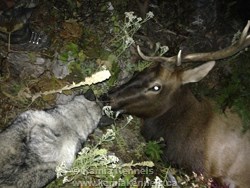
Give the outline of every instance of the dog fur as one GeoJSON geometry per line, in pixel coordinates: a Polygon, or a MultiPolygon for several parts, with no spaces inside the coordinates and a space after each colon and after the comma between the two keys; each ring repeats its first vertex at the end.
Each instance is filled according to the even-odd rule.
{"type": "Polygon", "coordinates": [[[88,100],[83,96],[76,96],[73,100],[64,105],[59,105],[52,109],[42,111],[34,110],[29,110],[19,115],[9,127],[0,134],[0,187],[35,188],[43,187],[56,177],[55,169],[57,165],[63,162],[69,167],[71,166],[77,153],[81,148],[90,133],[96,128],[101,117],[101,109],[96,103],[88,100]]]}

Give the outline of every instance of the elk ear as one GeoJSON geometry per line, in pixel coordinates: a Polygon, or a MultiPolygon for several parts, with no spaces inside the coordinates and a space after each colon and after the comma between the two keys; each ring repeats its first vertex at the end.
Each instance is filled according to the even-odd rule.
{"type": "Polygon", "coordinates": [[[193,69],[190,69],[183,72],[181,78],[182,76],[182,84],[185,84],[193,82],[197,82],[199,81],[207,75],[210,70],[214,67],[215,63],[215,61],[212,61],[208,62],[204,64],[193,69]]]}

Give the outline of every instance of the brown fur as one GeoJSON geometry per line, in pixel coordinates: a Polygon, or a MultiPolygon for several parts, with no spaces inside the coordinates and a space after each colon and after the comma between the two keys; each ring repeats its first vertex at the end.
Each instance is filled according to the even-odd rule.
{"type": "Polygon", "coordinates": [[[201,147],[205,145],[205,140],[203,139],[206,135],[206,131],[208,130],[208,124],[210,121],[212,114],[210,105],[205,102],[199,103],[187,89],[182,89],[176,98],[176,103],[173,108],[172,108],[160,116],[156,118],[145,119],[144,124],[142,128],[142,133],[144,137],[148,140],[157,140],[161,137],[163,137],[167,146],[164,150],[164,159],[174,164],[176,164],[180,167],[185,168],[189,170],[194,171],[201,173],[206,173],[204,167],[205,157],[204,159],[205,152],[205,148],[201,147]],[[203,126],[193,126],[198,124],[203,126]],[[194,163],[190,166],[191,161],[194,163]]]}
{"type": "Polygon", "coordinates": [[[164,138],[165,145],[163,158],[173,164],[191,171],[202,173],[206,176],[215,178],[225,185],[231,188],[235,187],[246,188],[250,186],[250,132],[242,133],[242,123],[240,119],[237,115],[230,112],[223,114],[214,113],[211,103],[206,100],[197,100],[193,94],[182,84],[186,83],[199,81],[210,71],[215,63],[211,62],[203,66],[185,71],[171,71],[163,67],[159,64],[155,66],[151,67],[136,75],[127,83],[109,93],[112,109],[140,117],[145,121],[142,127],[142,133],[146,140],[157,140],[161,137],[164,138]],[[161,87],[161,91],[153,91],[154,86],[161,87]]]}

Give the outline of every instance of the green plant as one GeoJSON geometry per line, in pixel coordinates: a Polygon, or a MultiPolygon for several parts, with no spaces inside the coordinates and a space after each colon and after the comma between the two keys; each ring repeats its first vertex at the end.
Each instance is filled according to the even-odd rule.
{"type": "Polygon", "coordinates": [[[132,169],[135,167],[142,166],[153,167],[154,165],[151,161],[146,161],[139,163],[134,163],[133,161],[130,163],[119,163],[119,158],[113,154],[111,154],[105,149],[99,147],[106,142],[112,142],[115,138],[115,133],[112,129],[108,129],[106,134],[103,135],[95,146],[91,147],[84,147],[79,153],[78,158],[74,161],[73,165],[70,169],[63,163],[56,168],[57,176],[58,178],[63,177],[63,183],[72,183],[73,185],[101,187],[107,186],[110,187],[125,187],[133,183],[134,183],[136,172],[132,169]]]}
{"type": "MultiPolygon", "coordinates": [[[[117,79],[120,72],[120,66],[118,62],[117,64],[117,60],[127,62],[129,58],[129,51],[127,50],[134,42],[133,35],[139,30],[143,24],[153,17],[153,13],[152,12],[148,12],[145,19],[143,19],[134,15],[134,12],[125,12],[125,17],[124,21],[120,21],[119,17],[117,15],[113,15],[111,19],[111,21],[113,24],[113,28],[111,29],[112,33],[114,36],[107,44],[106,48],[111,50],[111,59],[109,55],[109,60],[111,60],[112,68],[113,75],[109,81],[110,85],[114,85],[117,79]]],[[[129,62],[125,64],[127,65],[128,69],[133,69],[129,62]]]]}
{"type": "MultiPolygon", "coordinates": [[[[114,73],[109,82],[111,86],[112,85],[115,85],[114,84],[117,79],[120,72],[120,67],[122,66],[118,63],[117,62],[119,58],[119,61],[128,62],[126,63],[125,64],[125,71],[131,73],[136,71],[140,71],[149,66],[152,63],[146,62],[140,62],[135,64],[135,63],[131,64],[129,61],[130,57],[130,51],[126,49],[128,49],[132,44],[136,44],[133,38],[135,34],[142,26],[145,23],[149,20],[153,18],[154,14],[151,12],[147,13],[145,18],[143,19],[134,15],[134,12],[125,12],[125,16],[124,21],[120,21],[118,16],[117,15],[113,15],[111,19],[113,23],[113,27],[112,32],[114,34],[114,38],[107,43],[107,48],[112,50],[111,58],[112,70],[110,70],[114,73]]],[[[156,45],[155,54],[161,56],[168,51],[168,47],[164,46],[161,46],[159,42],[156,45]]]]}
{"type": "Polygon", "coordinates": [[[137,63],[133,63],[135,64],[128,63],[126,69],[129,73],[132,73],[137,71],[141,72],[140,71],[144,70],[144,69],[152,64],[152,62],[140,61],[137,63]]]}
{"type": "Polygon", "coordinates": [[[146,15],[145,19],[143,19],[134,15],[134,12],[125,12],[125,18],[123,22],[121,23],[117,21],[116,17],[114,17],[112,18],[114,22],[115,29],[114,30],[115,36],[110,42],[111,46],[115,47],[115,51],[114,52],[117,57],[119,57],[123,54],[125,50],[133,44],[134,44],[134,40],[133,37],[136,32],[140,29],[142,25],[154,16],[152,12],[148,12],[146,15]]]}
{"type": "Polygon", "coordinates": [[[143,142],[142,142],[139,144],[138,145],[135,150],[135,153],[134,154],[137,159],[143,158],[145,154],[144,153],[145,148],[146,144],[143,142]]]}
{"type": "Polygon", "coordinates": [[[83,75],[81,76],[89,76],[94,72],[95,72],[97,67],[96,63],[88,63],[87,58],[87,57],[83,51],[77,44],[73,43],[70,43],[66,45],[64,49],[59,55],[59,60],[65,64],[66,64],[70,72],[77,72],[81,74],[83,75]]]}
{"type": "Polygon", "coordinates": [[[236,57],[232,62],[227,62],[225,63],[230,63],[231,70],[231,74],[225,79],[221,82],[222,87],[215,91],[217,100],[224,110],[227,107],[232,107],[238,112],[241,117],[243,121],[243,130],[245,131],[250,128],[250,96],[249,98],[250,89],[249,85],[250,81],[250,66],[249,61],[250,57],[249,53],[236,57]]]}
{"type": "Polygon", "coordinates": [[[151,160],[156,161],[161,161],[161,155],[163,154],[162,147],[160,143],[160,141],[150,141],[146,144],[145,151],[146,155],[148,155],[151,160]]]}

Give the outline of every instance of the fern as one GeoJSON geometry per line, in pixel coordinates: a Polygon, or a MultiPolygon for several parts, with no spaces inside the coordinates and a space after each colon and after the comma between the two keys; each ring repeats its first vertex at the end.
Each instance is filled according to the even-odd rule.
{"type": "Polygon", "coordinates": [[[163,154],[162,147],[163,146],[161,146],[159,141],[149,141],[146,146],[145,151],[146,155],[148,155],[151,160],[154,161],[161,161],[161,155],[163,154]]]}

